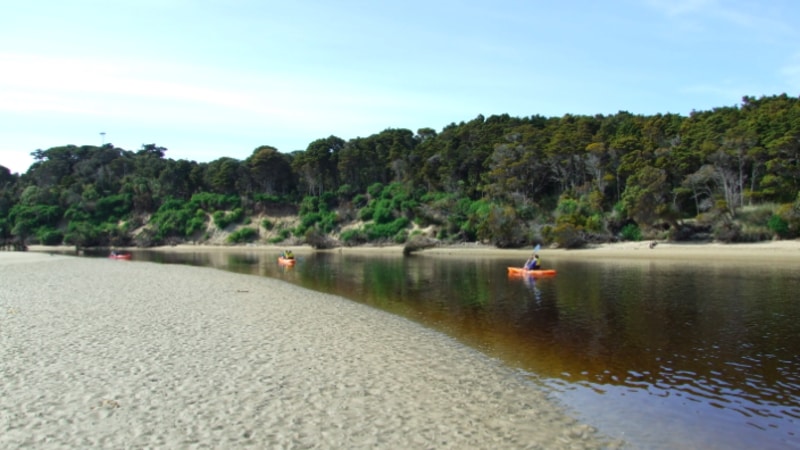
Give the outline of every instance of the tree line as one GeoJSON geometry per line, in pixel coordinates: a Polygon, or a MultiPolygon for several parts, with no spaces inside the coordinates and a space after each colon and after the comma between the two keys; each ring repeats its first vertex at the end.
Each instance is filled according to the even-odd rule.
{"type": "Polygon", "coordinates": [[[567,115],[560,117],[492,115],[435,129],[387,129],[370,136],[346,140],[333,136],[314,140],[302,151],[283,153],[270,145],[259,146],[244,161],[225,156],[207,163],[166,158],[166,148],[150,143],[133,152],[113,145],[68,145],[33,151],[34,162],[25,174],[14,174],[0,165],[0,242],[21,246],[33,243],[85,246],[128,245],[146,246],[207,239],[209,227],[236,229],[232,242],[247,242],[269,234],[271,241],[319,242],[320,236],[347,245],[386,241],[401,243],[422,229],[445,241],[479,241],[503,247],[516,247],[538,243],[554,243],[567,247],[625,239],[711,239],[733,242],[799,237],[800,226],[800,99],[785,94],[760,98],[744,97],[741,104],[688,114],[637,115],[622,111],[613,115],[567,115]],[[277,211],[298,216],[298,226],[276,229],[275,219],[252,223],[250,218],[277,211]]]}

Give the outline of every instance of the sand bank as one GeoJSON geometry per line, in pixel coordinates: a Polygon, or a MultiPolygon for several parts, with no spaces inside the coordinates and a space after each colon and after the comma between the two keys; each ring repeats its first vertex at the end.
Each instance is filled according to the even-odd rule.
{"type": "Polygon", "coordinates": [[[604,441],[592,428],[573,419],[516,372],[438,333],[401,318],[334,296],[313,292],[275,280],[204,268],[27,253],[0,253],[0,365],[0,447],[5,448],[481,448],[594,448],[621,445],[604,441]]]}
{"type": "MultiPolygon", "coordinates": [[[[790,263],[800,263],[800,240],[785,240],[754,243],[729,244],[715,243],[681,243],[662,241],[657,241],[655,246],[651,246],[651,241],[633,242],[593,245],[583,249],[569,250],[554,248],[542,248],[541,253],[549,259],[633,259],[687,261],[741,261],[746,263],[761,262],[790,263]]],[[[442,246],[418,251],[413,255],[429,255],[447,257],[462,257],[471,255],[495,257],[512,257],[524,260],[532,253],[532,247],[517,249],[501,249],[491,246],[476,244],[442,246]]],[[[266,245],[228,246],[179,245],[178,246],[160,247],[154,250],[177,252],[188,252],[244,250],[248,249],[280,252],[284,247],[266,245]]],[[[403,246],[370,246],[342,247],[324,251],[331,252],[373,254],[402,255],[403,246]]],[[[290,247],[298,255],[312,253],[313,249],[307,246],[290,247]]],[[[36,251],[44,251],[47,247],[35,247],[36,251]]]]}
{"type": "MultiPolygon", "coordinates": [[[[790,240],[753,243],[730,244],[712,243],[691,243],[657,242],[652,246],[650,241],[594,245],[584,249],[569,250],[553,248],[544,248],[539,251],[549,259],[633,259],[683,261],[740,261],[749,263],[756,262],[787,262],[800,263],[800,240],[790,240]]],[[[455,256],[475,253],[498,256],[512,255],[524,258],[532,253],[532,248],[507,250],[490,247],[456,246],[429,249],[422,252],[426,254],[455,256]]]]}

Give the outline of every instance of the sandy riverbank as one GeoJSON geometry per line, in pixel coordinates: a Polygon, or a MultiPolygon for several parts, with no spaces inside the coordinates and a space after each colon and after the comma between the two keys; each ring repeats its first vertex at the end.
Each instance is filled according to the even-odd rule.
{"type": "MultiPolygon", "coordinates": [[[[789,262],[800,263],[800,239],[790,241],[775,241],[756,243],[730,244],[710,243],[686,243],[658,242],[653,246],[649,242],[628,242],[596,245],[583,249],[571,250],[544,248],[539,251],[549,259],[630,259],[688,261],[735,261],[739,260],[749,262],[789,262]]],[[[423,251],[432,254],[458,256],[456,255],[473,253],[496,255],[513,255],[524,258],[531,254],[532,248],[508,250],[491,248],[472,248],[465,246],[464,248],[452,247],[435,248],[423,251]]]]}
{"type": "MultiPolygon", "coordinates": [[[[786,240],[754,243],[731,244],[711,243],[690,243],[658,242],[651,248],[651,241],[594,245],[584,249],[571,250],[548,248],[541,249],[542,255],[549,259],[621,259],[691,261],[741,261],[745,263],[762,262],[787,263],[800,263],[800,240],[786,240]]],[[[524,260],[532,253],[532,248],[514,249],[501,249],[491,246],[472,244],[435,247],[417,252],[413,255],[426,255],[462,257],[473,255],[497,257],[512,257],[524,260]]],[[[179,245],[152,249],[164,251],[181,252],[248,250],[260,250],[280,252],[284,247],[266,245],[234,246],[179,245]]],[[[374,254],[402,254],[403,246],[359,246],[357,247],[342,247],[324,251],[331,252],[374,254]]],[[[314,251],[311,247],[305,246],[290,247],[298,255],[308,254],[314,251]]],[[[45,251],[48,247],[36,247],[31,250],[45,251]]]]}
{"type": "Polygon", "coordinates": [[[275,280],[203,268],[28,253],[0,252],[0,365],[0,447],[5,448],[517,448],[596,448],[607,445],[591,428],[572,419],[514,371],[446,337],[401,318],[330,295],[313,292],[275,280]]]}

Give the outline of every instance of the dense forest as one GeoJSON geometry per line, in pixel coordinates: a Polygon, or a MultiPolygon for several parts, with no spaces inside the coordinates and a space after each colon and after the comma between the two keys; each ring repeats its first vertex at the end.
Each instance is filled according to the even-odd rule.
{"type": "Polygon", "coordinates": [[[359,245],[367,243],[403,243],[417,234],[448,242],[481,242],[502,247],[519,247],[538,243],[573,248],[596,242],[648,239],[698,239],[737,242],[798,238],[800,227],[800,99],[783,95],[759,98],[745,97],[740,105],[692,112],[688,117],[674,114],[636,115],[624,111],[613,115],[546,117],[482,116],[441,129],[392,129],[346,141],[333,135],[311,142],[303,152],[283,153],[268,145],[258,147],[244,161],[224,156],[207,163],[166,158],[167,149],[151,143],[134,152],[113,146],[68,145],[33,151],[34,162],[25,174],[14,174],[0,165],[0,244],[22,248],[28,244],[91,246],[152,246],[185,242],[208,243],[223,231],[228,243],[260,242],[323,245],[359,245]]]}

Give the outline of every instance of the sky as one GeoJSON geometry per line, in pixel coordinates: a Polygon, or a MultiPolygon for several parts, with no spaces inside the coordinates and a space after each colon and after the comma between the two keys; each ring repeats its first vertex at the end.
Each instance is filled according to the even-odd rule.
{"type": "Polygon", "coordinates": [[[800,95],[800,3],[796,0],[558,0],[460,0],[369,1],[365,0],[4,0],[0,13],[0,164],[17,173],[25,173],[33,162],[31,152],[61,145],[110,145],[134,151],[149,143],[167,148],[166,158],[209,162],[225,156],[245,160],[259,146],[270,145],[285,153],[306,149],[311,142],[333,135],[346,140],[373,135],[389,128],[442,130],[446,125],[501,113],[516,117],[612,114],[622,111],[645,115],[673,113],[682,114],[741,104],[743,96],[800,95]]]}

